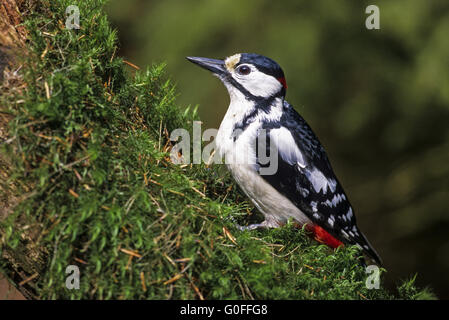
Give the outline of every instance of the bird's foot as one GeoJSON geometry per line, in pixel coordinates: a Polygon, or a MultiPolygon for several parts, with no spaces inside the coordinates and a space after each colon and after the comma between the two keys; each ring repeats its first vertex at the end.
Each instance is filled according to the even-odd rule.
{"type": "Polygon", "coordinates": [[[246,226],[241,226],[236,223],[235,225],[237,229],[241,230],[239,231],[249,230],[253,230],[261,228],[277,228],[281,226],[276,220],[272,219],[266,219],[261,223],[253,224],[246,226]]]}

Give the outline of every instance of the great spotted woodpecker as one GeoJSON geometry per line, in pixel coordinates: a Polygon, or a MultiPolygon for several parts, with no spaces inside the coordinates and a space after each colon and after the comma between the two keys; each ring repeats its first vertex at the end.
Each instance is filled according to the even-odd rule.
{"type": "MultiPolygon", "coordinates": [[[[266,219],[262,223],[250,225],[247,229],[262,227],[278,227],[291,218],[311,231],[315,239],[333,248],[340,246],[344,243],[357,245],[378,263],[381,264],[381,259],[357,226],[353,209],[340,183],[335,175],[322,145],[308,124],[285,99],[287,86],[283,71],[277,63],[271,59],[257,54],[243,53],[234,55],[222,60],[187,56],[188,60],[210,71],[224,83],[230,95],[230,104],[218,131],[215,141],[219,155],[235,160],[227,163],[228,167],[237,183],[266,219]],[[277,170],[270,174],[261,174],[266,163],[261,161],[258,140],[262,138],[261,131],[264,131],[265,148],[275,147],[276,152],[277,170]]],[[[263,151],[269,154],[272,149],[263,151]]]]}

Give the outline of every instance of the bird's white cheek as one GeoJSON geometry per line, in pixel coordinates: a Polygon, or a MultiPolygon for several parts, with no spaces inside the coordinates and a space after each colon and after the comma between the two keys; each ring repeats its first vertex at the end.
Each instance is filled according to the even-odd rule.
{"type": "Polygon", "coordinates": [[[258,71],[252,73],[246,77],[242,77],[239,81],[245,89],[249,91],[253,96],[268,97],[274,95],[280,91],[282,87],[281,83],[275,78],[258,71]]]}

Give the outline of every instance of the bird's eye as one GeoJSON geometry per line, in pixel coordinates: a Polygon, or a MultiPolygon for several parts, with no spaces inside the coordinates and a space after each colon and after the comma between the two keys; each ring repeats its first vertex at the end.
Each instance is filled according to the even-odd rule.
{"type": "Polygon", "coordinates": [[[241,75],[247,75],[251,72],[251,68],[250,67],[246,65],[243,65],[237,68],[237,72],[241,75]]]}

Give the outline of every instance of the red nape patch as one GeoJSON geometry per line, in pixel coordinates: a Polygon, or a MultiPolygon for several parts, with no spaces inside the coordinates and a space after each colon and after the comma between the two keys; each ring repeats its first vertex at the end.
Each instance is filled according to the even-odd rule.
{"type": "Polygon", "coordinates": [[[313,234],[314,239],[321,243],[325,244],[330,247],[334,249],[340,246],[344,245],[341,241],[335,238],[331,235],[325,230],[319,226],[315,225],[310,226],[308,224],[305,228],[313,234]]]}
{"type": "Polygon", "coordinates": [[[285,89],[287,89],[287,86],[286,79],[283,77],[276,79],[282,84],[285,89]]]}

